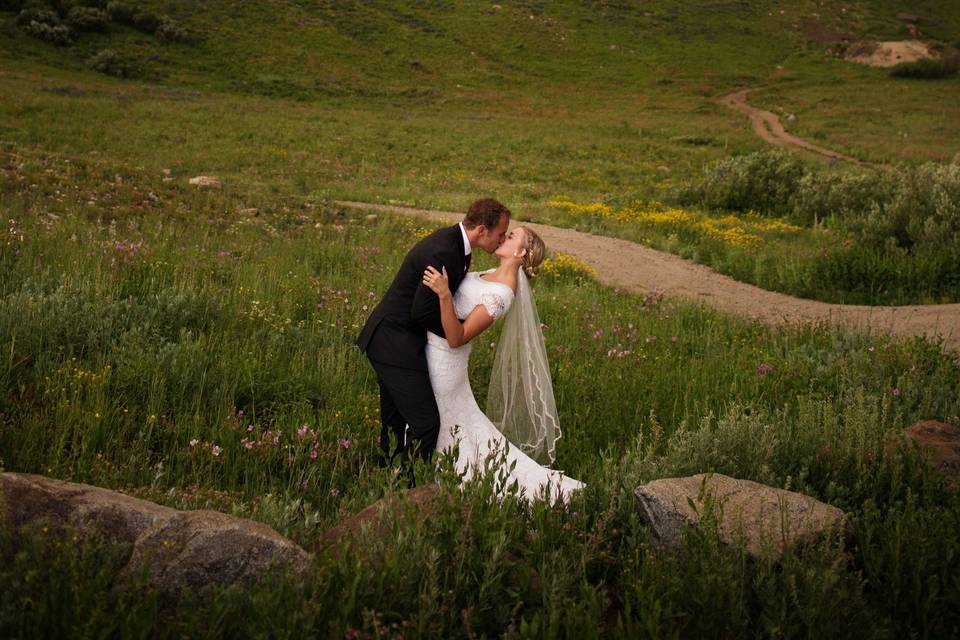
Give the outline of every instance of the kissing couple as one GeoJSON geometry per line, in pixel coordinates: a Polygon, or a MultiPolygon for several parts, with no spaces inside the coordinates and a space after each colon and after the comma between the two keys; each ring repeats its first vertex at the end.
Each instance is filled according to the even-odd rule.
{"type": "Polygon", "coordinates": [[[506,487],[516,482],[521,496],[551,500],[565,498],[584,484],[546,466],[554,461],[555,442],[561,435],[541,328],[529,284],[545,257],[545,244],[531,228],[521,225],[508,232],[511,212],[494,198],[474,201],[462,222],[436,231],[416,244],[406,255],[389,289],[370,315],[357,340],[376,372],[380,394],[381,435],[379,443],[385,457],[407,460],[410,453],[429,462],[435,449],[452,450],[457,444],[456,470],[467,480],[493,456],[503,468],[493,470],[507,475],[506,487]],[[488,397],[487,415],[479,408],[470,386],[468,366],[472,340],[500,319],[505,322],[495,358],[488,397]],[[482,272],[470,271],[471,253],[476,247],[500,258],[498,267],[482,272]],[[390,455],[391,434],[396,438],[394,453],[390,455]]]}

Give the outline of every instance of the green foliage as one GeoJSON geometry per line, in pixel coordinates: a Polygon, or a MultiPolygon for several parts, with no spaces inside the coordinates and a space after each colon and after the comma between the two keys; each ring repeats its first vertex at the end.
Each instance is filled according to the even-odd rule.
{"type": "Polygon", "coordinates": [[[781,152],[756,152],[746,155],[729,157],[707,167],[696,189],[700,199],[707,207],[747,211],[752,210],[783,215],[790,211],[793,197],[806,171],[804,164],[794,155],[781,152]]]}
{"type": "Polygon", "coordinates": [[[112,0],[106,4],[106,11],[112,21],[122,25],[133,26],[136,13],[136,9],[127,3],[116,0],[112,0]]]}
{"type": "Polygon", "coordinates": [[[851,220],[851,226],[866,243],[877,248],[885,247],[892,239],[898,247],[912,253],[951,253],[955,256],[960,248],[960,164],[946,164],[926,163],[915,168],[907,168],[884,175],[890,186],[885,189],[891,195],[889,199],[875,202],[858,217],[851,220]]]}
{"type": "Polygon", "coordinates": [[[960,57],[954,52],[941,57],[924,59],[898,64],[890,68],[889,75],[893,77],[920,79],[941,79],[955,76],[960,68],[960,57]]]}
{"type": "Polygon", "coordinates": [[[168,42],[188,42],[191,38],[190,33],[175,21],[165,16],[160,18],[158,25],[155,31],[156,38],[168,42]]]}
{"type": "Polygon", "coordinates": [[[73,43],[73,33],[67,25],[62,24],[59,15],[55,12],[45,8],[33,7],[23,9],[16,18],[16,23],[26,32],[32,36],[59,46],[66,46],[73,43]]]}
{"type": "Polygon", "coordinates": [[[132,21],[132,26],[136,29],[147,34],[154,34],[160,25],[161,19],[154,13],[144,10],[138,10],[133,14],[132,21]]]}
{"type": "Polygon", "coordinates": [[[117,52],[109,49],[105,49],[97,53],[86,62],[90,68],[102,73],[120,78],[127,78],[134,75],[134,67],[117,52]]]}
{"type": "MultiPolygon", "coordinates": [[[[558,443],[558,465],[588,485],[569,505],[525,504],[493,473],[460,486],[448,456],[437,460],[441,497],[428,513],[382,514],[383,535],[318,553],[313,569],[303,577],[277,576],[250,588],[187,597],[176,610],[162,611],[148,588],[114,581],[126,551],[98,541],[53,535],[38,528],[0,535],[0,634],[15,636],[200,636],[272,635],[471,637],[511,634],[541,637],[753,637],[759,633],[782,637],[949,635],[955,627],[958,505],[914,450],[885,448],[886,435],[919,418],[960,419],[960,365],[926,341],[893,342],[826,328],[768,330],[691,305],[609,291],[570,261],[534,281],[565,436],[558,443]],[[678,549],[658,550],[636,515],[634,487],[653,478],[710,470],[804,491],[846,509],[856,524],[855,537],[792,550],[777,564],[753,560],[716,539],[722,509],[705,514],[704,527],[686,532],[678,549]]],[[[385,215],[373,220],[284,195],[250,201],[249,193],[195,191],[150,172],[118,169],[96,160],[7,151],[0,201],[14,221],[0,236],[0,465],[113,488],[179,508],[215,508],[264,522],[313,550],[328,527],[402,485],[400,476],[376,466],[376,381],[352,338],[409,245],[430,226],[385,215]],[[261,207],[256,219],[233,213],[241,204],[261,207]]],[[[486,337],[474,343],[471,376],[487,380],[494,353],[486,337]]],[[[435,469],[417,467],[425,483],[435,469]]]]}
{"type": "Polygon", "coordinates": [[[79,31],[105,31],[110,19],[107,13],[103,10],[98,8],[82,6],[74,6],[69,11],[66,18],[67,23],[73,28],[79,31]]]}
{"type": "Polygon", "coordinates": [[[873,209],[890,200],[893,194],[893,184],[878,172],[853,172],[831,173],[810,171],[805,173],[798,183],[796,191],[792,195],[792,213],[794,218],[806,225],[816,225],[828,220],[840,224],[873,209]]]}

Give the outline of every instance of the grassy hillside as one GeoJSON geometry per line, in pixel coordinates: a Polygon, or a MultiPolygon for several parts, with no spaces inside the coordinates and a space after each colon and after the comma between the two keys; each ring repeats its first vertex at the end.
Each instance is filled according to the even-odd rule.
{"type": "MultiPolygon", "coordinates": [[[[101,31],[76,32],[72,45],[58,46],[30,36],[11,10],[0,14],[0,141],[76,156],[92,155],[182,181],[196,174],[215,174],[252,204],[265,204],[280,193],[315,202],[343,198],[461,209],[479,194],[495,194],[523,216],[636,239],[652,237],[644,229],[614,228],[591,219],[570,220],[546,204],[562,196],[581,203],[668,200],[711,161],[764,148],[744,116],[717,103],[715,98],[741,86],[757,87],[750,100],[789,116],[788,129],[874,162],[949,161],[957,152],[960,78],[924,82],[890,78],[885,71],[845,62],[832,53],[840,39],[907,37],[894,2],[803,2],[784,8],[773,2],[628,3],[534,2],[491,4],[433,2],[216,2],[142,2],[128,6],[172,21],[186,37],[172,40],[110,20],[101,31]],[[116,79],[89,68],[93,59],[106,71],[130,76],[116,79]]],[[[734,268],[715,252],[689,246],[679,249],[668,237],[654,244],[705,262],[736,277],[798,295],[823,297],[836,288],[816,277],[801,285],[770,272],[763,259],[751,257],[734,268]]],[[[955,300],[955,266],[946,265],[931,290],[915,291],[914,278],[896,284],[894,294],[871,286],[865,294],[842,287],[831,300],[876,303],[955,300]]],[[[960,9],[932,2],[916,6],[921,31],[947,43],[960,31],[960,9]]],[[[868,256],[853,267],[839,266],[852,282],[861,278],[863,265],[884,264],[884,274],[902,272],[902,256],[868,256]]],[[[803,241],[799,255],[819,255],[820,243],[803,241]]],[[[847,231],[839,230],[834,245],[848,240],[847,231]]],[[[776,246],[772,256],[798,253],[776,246]]],[[[789,273],[817,271],[808,265],[789,273]]]]}
{"type": "MultiPolygon", "coordinates": [[[[519,214],[653,244],[773,287],[788,281],[817,295],[910,296],[932,302],[956,296],[960,267],[950,245],[960,166],[933,164],[867,175],[832,175],[838,169],[812,159],[744,153],[764,148],[743,117],[713,99],[738,86],[762,87],[750,99],[796,115],[789,128],[876,161],[949,160],[958,149],[958,80],[907,82],[826,54],[835,36],[903,38],[895,2],[580,2],[146,2],[134,6],[166,17],[166,39],[143,31],[151,16],[79,35],[63,47],[33,38],[0,1],[0,468],[87,482],[181,508],[211,508],[256,519],[314,550],[328,528],[404,484],[395,470],[376,466],[378,411],[375,375],[352,341],[405,251],[431,228],[414,219],[343,211],[328,202],[336,196],[459,209],[480,194],[496,194],[519,214]],[[221,190],[196,190],[186,179],[201,173],[223,178],[221,190]],[[822,224],[838,207],[864,230],[822,224]],[[883,215],[858,218],[872,197],[883,215]],[[785,223],[799,201],[808,219],[785,223]],[[687,204],[655,204],[690,191],[687,204]]],[[[956,637],[960,631],[960,497],[909,448],[885,444],[916,419],[960,421],[960,366],[937,342],[868,336],[836,327],[770,328],[684,302],[609,290],[571,256],[551,256],[535,286],[563,432],[556,464],[588,484],[569,506],[493,499],[490,477],[458,489],[448,465],[438,473],[446,499],[426,521],[391,522],[395,536],[318,556],[308,573],[187,602],[175,613],[161,608],[152,589],[115,589],[125,551],[95,541],[53,536],[39,525],[18,540],[0,526],[0,637],[626,637],[956,637]],[[808,493],[850,513],[850,536],[790,551],[780,563],[751,559],[740,548],[721,545],[712,526],[689,531],[676,550],[662,551],[637,515],[634,488],[651,479],[713,471],[808,493]]],[[[960,8],[933,1],[912,3],[923,32],[948,43],[960,29],[960,8]]],[[[470,372],[482,406],[498,337],[496,328],[475,343],[470,372]]]]}

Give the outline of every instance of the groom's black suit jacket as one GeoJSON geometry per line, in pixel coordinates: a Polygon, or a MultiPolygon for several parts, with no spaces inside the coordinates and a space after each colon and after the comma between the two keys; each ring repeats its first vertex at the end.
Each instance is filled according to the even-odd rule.
{"type": "Polygon", "coordinates": [[[371,313],[356,342],[370,360],[404,368],[427,371],[425,348],[427,330],[444,337],[438,296],[421,282],[428,264],[439,270],[446,267],[451,293],[455,293],[463,279],[469,265],[463,236],[458,224],[437,231],[420,241],[407,253],[395,278],[381,301],[371,313]]]}

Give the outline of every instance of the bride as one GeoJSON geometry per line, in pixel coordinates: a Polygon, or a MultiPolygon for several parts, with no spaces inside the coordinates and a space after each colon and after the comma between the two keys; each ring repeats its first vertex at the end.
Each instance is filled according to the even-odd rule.
{"type": "Polygon", "coordinates": [[[467,479],[491,456],[500,456],[502,471],[508,474],[507,487],[515,481],[526,498],[564,499],[584,484],[538,462],[553,463],[555,446],[560,433],[541,329],[528,282],[544,259],[545,249],[542,239],[531,228],[520,226],[512,231],[494,254],[501,259],[498,267],[485,272],[468,272],[455,295],[451,295],[446,272],[427,267],[422,282],[438,295],[445,338],[429,332],[426,350],[429,375],[438,406],[441,424],[437,449],[450,450],[458,443],[457,470],[467,479]],[[494,364],[486,415],[478,406],[470,386],[467,369],[472,340],[504,315],[506,320],[494,364]]]}

